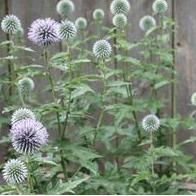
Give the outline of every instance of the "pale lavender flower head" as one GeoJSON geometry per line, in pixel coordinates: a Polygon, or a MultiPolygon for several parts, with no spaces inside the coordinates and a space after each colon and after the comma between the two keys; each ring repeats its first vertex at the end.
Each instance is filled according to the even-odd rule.
{"type": "Polygon", "coordinates": [[[54,43],[59,41],[59,39],[57,31],[59,24],[54,20],[50,18],[45,18],[47,19],[38,19],[33,22],[29,28],[28,37],[31,41],[40,46],[45,46],[49,45],[54,44],[54,43]]]}
{"type": "Polygon", "coordinates": [[[12,144],[15,150],[20,153],[23,154],[33,154],[37,152],[40,148],[41,147],[47,143],[48,139],[48,134],[46,128],[39,122],[33,119],[23,119],[14,124],[11,129],[11,138],[12,144]]]}

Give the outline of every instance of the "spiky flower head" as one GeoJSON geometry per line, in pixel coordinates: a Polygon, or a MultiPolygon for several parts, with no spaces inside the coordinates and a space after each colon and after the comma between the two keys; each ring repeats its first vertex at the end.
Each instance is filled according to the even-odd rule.
{"type": "Polygon", "coordinates": [[[19,121],[25,119],[29,119],[27,118],[31,119],[36,120],[36,118],[34,114],[30,109],[25,108],[21,108],[17,110],[12,114],[11,121],[11,123],[12,125],[18,122],[19,121]]]}
{"type": "Polygon", "coordinates": [[[58,30],[58,34],[60,38],[60,39],[69,40],[75,38],[77,34],[77,30],[75,25],[71,21],[65,20],[64,22],[63,20],[59,26],[58,30]]]}
{"type": "Polygon", "coordinates": [[[79,30],[84,30],[87,26],[87,20],[85,18],[81,17],[80,17],[76,19],[75,24],[76,28],[79,30]]]}
{"type": "Polygon", "coordinates": [[[48,139],[48,134],[46,128],[39,122],[35,120],[31,119],[23,119],[14,124],[11,129],[11,138],[12,144],[15,150],[20,153],[23,154],[33,154],[37,152],[40,148],[42,146],[46,144],[48,139]]]}
{"type": "Polygon", "coordinates": [[[17,16],[13,15],[8,15],[4,17],[1,23],[1,27],[4,32],[7,33],[12,34],[16,34],[19,30],[21,27],[21,23],[17,16]]]}
{"type": "Polygon", "coordinates": [[[143,19],[142,17],[139,23],[139,25],[141,29],[141,30],[146,31],[150,30],[151,29],[156,26],[156,19],[155,21],[154,17],[150,16],[146,15],[148,16],[144,16],[143,19]]]}
{"type": "Polygon", "coordinates": [[[57,11],[61,16],[66,17],[70,15],[70,14],[74,12],[75,8],[74,3],[70,0],[62,0],[58,2],[56,8],[57,11]]]}
{"type": "Polygon", "coordinates": [[[196,107],[196,92],[194,93],[193,93],[191,97],[191,101],[192,105],[195,105],[196,107]]]}
{"type": "Polygon", "coordinates": [[[106,59],[107,58],[111,55],[112,49],[112,48],[110,44],[107,40],[98,40],[100,41],[96,41],[94,44],[93,49],[93,54],[94,54],[96,58],[102,59],[106,59]]]}
{"type": "Polygon", "coordinates": [[[130,4],[128,0],[113,0],[110,6],[110,10],[113,15],[120,14],[127,14],[129,12],[130,8],[130,4]]]}
{"type": "Polygon", "coordinates": [[[34,86],[34,81],[30,78],[25,77],[25,78],[20,79],[17,84],[19,95],[20,93],[20,96],[24,98],[25,97],[29,97],[31,93],[34,88],[35,84],[34,86]]]}
{"type": "Polygon", "coordinates": [[[28,170],[27,172],[27,168],[24,163],[24,162],[20,161],[22,160],[16,159],[12,159],[10,160],[6,163],[5,164],[3,168],[3,170],[2,172],[4,180],[9,184],[18,184],[24,182],[27,176],[28,170]]]}
{"type": "Polygon", "coordinates": [[[160,126],[160,122],[159,118],[155,115],[154,114],[150,114],[143,118],[142,122],[142,126],[145,131],[148,132],[153,132],[158,130],[160,126]]]}
{"type": "Polygon", "coordinates": [[[95,9],[93,13],[93,19],[97,21],[102,21],[104,19],[105,15],[104,11],[101,9],[95,9]]]}
{"type": "Polygon", "coordinates": [[[33,22],[30,27],[28,33],[28,37],[31,41],[40,46],[45,46],[53,44],[58,41],[59,41],[59,39],[57,31],[59,24],[55,21],[53,19],[47,18],[45,19],[38,19],[33,22]]]}
{"type": "Polygon", "coordinates": [[[124,29],[126,27],[127,23],[127,17],[123,14],[116,14],[113,18],[113,25],[119,29],[124,29]]]}
{"type": "Polygon", "coordinates": [[[164,13],[168,10],[168,4],[166,0],[155,0],[152,6],[154,12],[159,14],[164,13]]]}

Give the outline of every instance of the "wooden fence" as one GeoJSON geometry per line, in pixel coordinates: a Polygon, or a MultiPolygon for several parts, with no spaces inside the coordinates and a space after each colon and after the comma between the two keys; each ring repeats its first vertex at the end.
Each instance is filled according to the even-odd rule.
{"type": "MultiPolygon", "coordinates": [[[[196,0],[167,0],[170,6],[168,14],[170,16],[174,15],[176,22],[177,32],[175,35],[175,45],[177,49],[176,56],[176,69],[178,73],[177,98],[177,111],[183,116],[189,114],[194,108],[190,104],[190,98],[193,92],[196,91],[196,37],[195,39],[196,31],[196,0]]],[[[20,18],[26,33],[28,28],[34,19],[49,17],[59,20],[59,16],[56,12],[56,4],[59,0],[0,0],[0,21],[4,15],[5,16],[6,12],[17,15],[20,18]]],[[[136,40],[142,36],[142,33],[138,26],[138,23],[141,17],[147,14],[152,14],[152,10],[151,7],[153,0],[129,0],[132,8],[128,16],[128,20],[131,24],[131,26],[128,33],[130,42],[136,40]]],[[[82,16],[90,20],[92,19],[92,13],[95,8],[101,8],[106,12],[105,23],[111,24],[112,17],[109,11],[109,6],[112,0],[73,0],[77,9],[71,18],[73,20],[80,16],[82,16]]],[[[179,131],[179,140],[187,138],[189,134],[188,131],[179,131]]],[[[196,156],[196,145],[189,145],[186,152],[190,152],[196,156]]],[[[5,40],[7,36],[0,30],[0,41],[5,40]]],[[[36,47],[31,44],[27,39],[27,46],[37,49],[36,47]]],[[[39,83],[37,90],[38,91],[42,89],[43,83],[39,83]]],[[[88,30],[92,33],[96,33],[91,29],[88,30]]],[[[53,49],[58,50],[58,45],[53,49]]]]}

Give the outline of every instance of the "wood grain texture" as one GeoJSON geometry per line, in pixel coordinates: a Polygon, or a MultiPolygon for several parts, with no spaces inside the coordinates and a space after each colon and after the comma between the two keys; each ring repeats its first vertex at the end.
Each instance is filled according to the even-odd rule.
{"type": "MultiPolygon", "coordinates": [[[[196,109],[190,105],[190,100],[192,93],[196,92],[196,57],[195,53],[196,49],[196,41],[195,37],[196,29],[196,11],[195,13],[196,5],[196,0],[183,1],[185,0],[178,0],[175,4],[175,11],[176,27],[177,31],[176,36],[176,45],[177,49],[176,54],[176,69],[178,74],[177,97],[177,109],[179,113],[183,116],[189,115],[192,111],[196,109]]],[[[190,133],[189,130],[183,130],[179,132],[179,139],[182,140],[188,137],[190,133]]],[[[196,155],[196,145],[191,145],[186,149],[195,155],[196,155]]]]}

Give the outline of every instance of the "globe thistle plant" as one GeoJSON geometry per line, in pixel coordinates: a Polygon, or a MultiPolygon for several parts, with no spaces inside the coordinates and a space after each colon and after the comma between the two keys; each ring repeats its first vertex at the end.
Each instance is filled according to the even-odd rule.
{"type": "Polygon", "coordinates": [[[59,24],[55,21],[53,19],[47,18],[45,19],[38,19],[33,22],[30,27],[28,33],[28,37],[31,41],[40,46],[45,46],[49,45],[54,44],[54,43],[59,41],[59,39],[57,31],[59,24]]]}
{"type": "Polygon", "coordinates": [[[101,9],[95,9],[93,13],[93,18],[95,21],[99,21],[99,22],[103,20],[105,16],[105,14],[103,10],[101,9]]]}
{"type": "Polygon", "coordinates": [[[139,23],[139,25],[141,29],[141,30],[146,31],[150,30],[151,29],[156,26],[156,20],[151,16],[147,16],[149,15],[145,16],[142,18],[141,19],[139,23]]]}
{"type": "Polygon", "coordinates": [[[21,28],[21,23],[17,16],[13,15],[8,15],[4,17],[1,23],[1,27],[4,32],[7,33],[12,34],[16,34],[21,28]]]}
{"type": "Polygon", "coordinates": [[[35,120],[31,119],[23,119],[14,124],[11,129],[11,138],[12,144],[14,148],[18,153],[25,154],[33,154],[37,152],[40,148],[41,147],[47,143],[48,138],[48,134],[46,128],[39,122],[35,120]]]}
{"type": "Polygon", "coordinates": [[[96,58],[100,59],[104,59],[108,58],[111,54],[112,50],[112,48],[110,44],[107,40],[100,40],[96,42],[95,41],[93,48],[93,53],[96,58]]]}
{"type": "Polygon", "coordinates": [[[158,130],[160,126],[160,122],[159,118],[155,115],[154,114],[150,114],[143,118],[142,122],[142,126],[145,131],[148,132],[154,132],[158,130]]]}
{"type": "Polygon", "coordinates": [[[74,3],[70,0],[62,0],[58,2],[56,8],[57,11],[61,16],[66,17],[70,15],[70,14],[74,12],[75,8],[74,3]]]}
{"type": "Polygon", "coordinates": [[[168,9],[168,4],[166,0],[155,0],[152,6],[152,8],[155,13],[160,14],[165,13],[168,9]]]}
{"type": "Polygon", "coordinates": [[[60,39],[69,40],[74,38],[74,36],[75,38],[77,34],[77,30],[75,25],[71,21],[65,20],[64,22],[63,20],[59,26],[58,30],[58,34],[60,38],[60,39]]]}
{"type": "Polygon", "coordinates": [[[11,123],[12,125],[16,123],[21,120],[25,119],[29,119],[27,118],[35,120],[36,119],[34,113],[29,109],[25,108],[21,108],[17,110],[12,114],[11,121],[11,123]]]}
{"type": "Polygon", "coordinates": [[[130,4],[128,0],[113,0],[110,6],[110,10],[113,15],[120,14],[127,14],[129,12],[130,8],[130,4]]]}
{"type": "Polygon", "coordinates": [[[192,105],[196,106],[196,92],[194,93],[193,93],[191,97],[191,101],[192,105]]]}
{"type": "Polygon", "coordinates": [[[76,28],[79,30],[84,30],[87,26],[87,20],[85,18],[81,17],[80,17],[76,19],[75,24],[76,28]]]}
{"type": "Polygon", "coordinates": [[[3,175],[4,180],[9,184],[18,184],[24,182],[26,178],[28,173],[27,168],[23,162],[21,160],[17,159],[12,159],[10,160],[4,165],[2,173],[3,175]]]}
{"type": "Polygon", "coordinates": [[[113,25],[119,29],[124,29],[126,27],[127,23],[127,17],[123,14],[118,14],[114,16],[113,19],[113,25]]]}
{"type": "Polygon", "coordinates": [[[19,80],[17,84],[18,90],[19,93],[22,98],[24,98],[29,97],[31,93],[34,88],[35,84],[34,86],[34,81],[30,78],[23,78],[19,80]]]}

